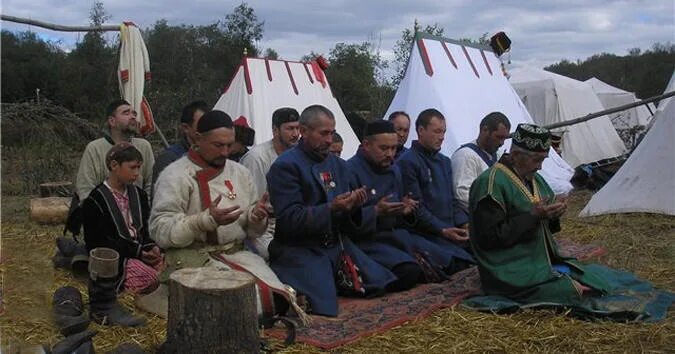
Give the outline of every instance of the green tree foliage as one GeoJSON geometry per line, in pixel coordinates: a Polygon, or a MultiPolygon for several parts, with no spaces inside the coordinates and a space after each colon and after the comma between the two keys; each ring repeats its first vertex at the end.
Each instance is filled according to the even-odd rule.
{"type": "Polygon", "coordinates": [[[416,22],[416,28],[407,28],[402,31],[402,38],[396,41],[394,48],[394,65],[395,73],[392,79],[392,84],[394,87],[398,87],[398,85],[405,75],[405,72],[416,31],[417,32],[422,32],[437,36],[443,36],[444,30],[439,24],[427,25],[423,28],[418,26],[416,22]]]}
{"type": "Polygon", "coordinates": [[[14,33],[3,30],[1,35],[2,57],[2,68],[1,72],[2,88],[2,102],[15,102],[35,97],[37,88],[41,91],[41,95],[48,97],[56,97],[62,88],[62,69],[66,54],[58,48],[57,44],[44,41],[37,37],[35,33],[29,32],[14,33]]]}
{"type": "MultiPolygon", "coordinates": [[[[378,78],[383,78],[383,72],[388,64],[381,57],[370,42],[364,42],[360,44],[337,43],[331,50],[328,58],[330,65],[325,72],[336,98],[345,112],[358,111],[368,111],[374,116],[378,116],[384,113],[390,101],[393,92],[386,81],[378,80],[378,78]]],[[[303,58],[316,57],[313,53],[303,58]]]]}
{"type": "Polygon", "coordinates": [[[618,56],[614,54],[603,53],[594,55],[583,61],[572,62],[568,60],[563,60],[544,69],[579,80],[586,80],[595,77],[609,84],[631,92],[635,92],[638,97],[646,98],[661,94],[668,82],[675,67],[675,45],[668,43],[655,43],[650,49],[642,51],[638,48],[631,48],[627,56],[618,56]]]}

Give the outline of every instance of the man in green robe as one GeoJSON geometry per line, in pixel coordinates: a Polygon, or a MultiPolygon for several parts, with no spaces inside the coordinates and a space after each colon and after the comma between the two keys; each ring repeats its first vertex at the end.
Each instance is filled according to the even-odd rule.
{"type": "Polygon", "coordinates": [[[510,154],[505,154],[498,163],[480,175],[472,185],[469,198],[470,218],[470,240],[478,266],[483,290],[486,296],[470,299],[465,303],[470,307],[485,310],[501,310],[540,306],[569,308],[591,316],[619,313],[624,320],[656,316],[651,312],[660,312],[656,317],[664,316],[673,299],[672,294],[653,290],[650,285],[629,273],[613,270],[600,265],[582,265],[575,259],[560,254],[552,234],[560,230],[560,218],[567,209],[566,198],[555,195],[542,177],[537,173],[550,150],[550,135],[547,129],[528,124],[520,124],[514,134],[510,154]],[[636,292],[634,285],[636,281],[641,283],[640,291],[636,292]],[[652,304],[655,300],[659,304],[656,309],[652,304]]]}

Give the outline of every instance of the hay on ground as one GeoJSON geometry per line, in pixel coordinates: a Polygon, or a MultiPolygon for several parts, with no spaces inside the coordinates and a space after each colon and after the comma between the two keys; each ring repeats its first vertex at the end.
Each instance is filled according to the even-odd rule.
{"type": "MultiPolygon", "coordinates": [[[[672,316],[657,324],[624,324],[604,321],[590,322],[577,320],[551,311],[525,311],[510,315],[497,315],[468,311],[458,307],[439,311],[426,319],[415,321],[335,350],[341,353],[404,353],[459,352],[463,353],[506,352],[671,352],[675,345],[675,320],[672,316]]],[[[2,260],[0,271],[4,293],[4,311],[0,328],[3,344],[10,340],[31,343],[54,344],[60,337],[50,318],[51,295],[56,288],[68,284],[77,286],[86,298],[86,284],[61,271],[52,269],[50,259],[54,252],[53,240],[61,231],[60,227],[38,226],[17,218],[5,223],[5,201],[3,197],[2,260]]],[[[609,215],[582,219],[576,216],[591,196],[589,192],[574,192],[571,197],[570,211],[563,221],[563,236],[579,242],[592,242],[605,246],[609,252],[598,261],[614,267],[632,271],[663,289],[675,290],[672,274],[675,269],[672,244],[675,227],[675,217],[644,214],[609,215]]],[[[165,319],[148,315],[148,325],[135,329],[91,325],[100,332],[93,340],[98,352],[105,352],[124,342],[136,342],[149,351],[155,351],[165,338],[165,319]]],[[[286,349],[277,341],[271,341],[272,348],[282,353],[319,353],[319,349],[303,344],[297,344],[286,349]]],[[[120,301],[129,308],[133,307],[131,295],[125,295],[120,301]]]]}

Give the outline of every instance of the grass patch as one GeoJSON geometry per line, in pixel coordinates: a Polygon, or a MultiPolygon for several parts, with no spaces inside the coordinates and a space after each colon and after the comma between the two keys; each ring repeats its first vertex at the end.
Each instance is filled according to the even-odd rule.
{"type": "MultiPolygon", "coordinates": [[[[486,352],[671,352],[675,345],[675,320],[672,316],[657,324],[624,324],[604,321],[586,322],[548,311],[525,311],[510,315],[492,315],[456,308],[438,311],[424,320],[413,321],[378,335],[373,336],[335,350],[341,353],[393,352],[398,353],[457,352],[465,353],[486,352]]],[[[0,265],[0,276],[3,282],[3,310],[0,326],[2,345],[11,341],[53,345],[61,338],[51,319],[51,296],[56,288],[68,284],[80,288],[86,301],[86,284],[64,272],[52,268],[50,259],[54,252],[54,238],[60,234],[62,226],[38,226],[26,220],[28,197],[2,197],[2,261],[0,265]]],[[[582,191],[571,194],[570,210],[564,219],[562,236],[580,242],[601,244],[609,251],[598,262],[614,267],[631,271],[653,282],[656,286],[673,291],[675,286],[672,275],[675,270],[673,254],[675,247],[672,243],[675,235],[675,217],[662,215],[636,214],[611,215],[587,218],[577,218],[578,213],[592,194],[582,191]]],[[[98,352],[105,352],[124,342],[136,342],[149,351],[155,351],[165,338],[166,321],[154,316],[148,316],[148,325],[136,329],[90,325],[100,333],[93,340],[98,352]]],[[[311,346],[300,344],[285,348],[275,341],[272,348],[282,353],[317,353],[321,351],[311,346]]],[[[126,295],[121,298],[123,304],[132,309],[132,296],[126,295]]]]}

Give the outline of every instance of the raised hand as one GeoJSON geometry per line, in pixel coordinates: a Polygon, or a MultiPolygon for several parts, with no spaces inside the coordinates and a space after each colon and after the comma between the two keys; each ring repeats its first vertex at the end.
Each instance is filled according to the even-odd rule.
{"type": "Polygon", "coordinates": [[[465,242],[469,240],[468,231],[464,229],[460,228],[452,227],[450,228],[446,228],[442,230],[442,236],[454,242],[459,242],[457,243],[465,242]]]}
{"type": "Polygon", "coordinates": [[[209,213],[214,219],[218,225],[226,225],[236,221],[243,212],[238,205],[226,208],[218,208],[217,206],[222,199],[222,195],[219,195],[211,204],[209,208],[209,213]]]}
{"type": "Polygon", "coordinates": [[[411,194],[409,194],[402,198],[402,203],[404,204],[403,215],[409,215],[418,209],[419,205],[419,201],[413,199],[411,194]]]}
{"type": "Polygon", "coordinates": [[[392,195],[388,195],[381,198],[375,206],[375,210],[377,215],[389,216],[390,215],[399,215],[403,213],[405,206],[404,202],[390,202],[392,195]]]}
{"type": "Polygon", "coordinates": [[[269,199],[269,195],[268,192],[265,192],[252,210],[252,217],[253,217],[255,221],[259,221],[269,216],[269,212],[267,208],[267,204],[269,199]]]}

